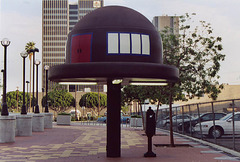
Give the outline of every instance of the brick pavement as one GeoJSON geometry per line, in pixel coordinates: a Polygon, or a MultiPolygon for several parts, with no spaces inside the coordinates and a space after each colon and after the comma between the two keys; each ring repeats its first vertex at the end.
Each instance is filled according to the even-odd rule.
{"type": "MultiPolygon", "coordinates": [[[[36,161],[61,161],[116,161],[135,161],[142,162],[140,161],[177,162],[212,162],[210,161],[218,162],[239,161],[238,157],[232,157],[227,155],[220,151],[215,150],[207,146],[189,140],[182,137],[176,136],[174,138],[176,144],[189,144],[189,147],[157,147],[153,146],[153,151],[157,154],[157,158],[144,158],[143,155],[147,150],[147,137],[143,136],[144,132],[138,129],[132,128],[127,128],[123,127],[121,131],[122,132],[121,145],[121,158],[106,158],[106,126],[87,126],[76,124],[69,126],[60,126],[54,125],[53,129],[47,129],[43,132],[33,132],[33,136],[29,137],[16,137],[16,143],[0,144],[0,161],[27,161],[31,162],[36,161]]],[[[153,138],[153,144],[169,144],[169,137],[167,133],[160,131],[153,138]]]]}

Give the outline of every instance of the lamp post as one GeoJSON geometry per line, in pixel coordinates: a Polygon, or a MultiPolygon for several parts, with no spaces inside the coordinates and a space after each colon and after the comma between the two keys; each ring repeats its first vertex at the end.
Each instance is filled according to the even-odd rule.
{"type": "Polygon", "coordinates": [[[6,99],[6,83],[7,77],[6,79],[7,74],[6,76],[7,70],[7,65],[6,67],[7,61],[6,62],[7,57],[6,59],[7,55],[7,48],[10,44],[10,41],[6,38],[4,38],[1,42],[1,43],[4,48],[4,63],[3,78],[3,99],[2,108],[1,115],[3,116],[7,116],[9,115],[8,110],[6,99]]]}
{"type": "Polygon", "coordinates": [[[25,59],[28,55],[29,54],[25,51],[21,52],[20,54],[23,59],[23,103],[21,111],[21,114],[27,114],[27,112],[25,102],[25,59]]]}
{"type": "MultiPolygon", "coordinates": [[[[39,52],[39,49],[38,48],[34,48],[34,49],[29,50],[29,53],[33,53],[33,102],[34,100],[34,95],[35,97],[34,92],[34,87],[35,89],[34,84],[34,80],[35,76],[34,78],[35,74],[34,76],[35,70],[35,65],[34,67],[35,57],[35,52],[39,52]]],[[[33,105],[33,112],[35,112],[34,109],[35,104],[33,103],[32,107],[33,105]]],[[[31,102],[31,101],[30,100],[30,102],[31,102]]]]}
{"type": "Polygon", "coordinates": [[[34,113],[41,113],[39,111],[38,98],[38,66],[39,66],[41,62],[38,60],[35,61],[36,69],[36,93],[37,105],[36,105],[34,113]]]}
{"type": "Polygon", "coordinates": [[[45,113],[49,113],[48,106],[48,74],[49,66],[47,65],[45,65],[44,68],[46,72],[46,88],[45,86],[46,90],[46,98],[45,109],[45,113]]]}
{"type": "Polygon", "coordinates": [[[28,113],[28,109],[29,99],[28,88],[28,84],[31,82],[27,81],[26,80],[27,86],[27,108],[26,109],[28,113]]]}
{"type": "Polygon", "coordinates": [[[19,112],[18,109],[19,102],[18,101],[19,91],[19,87],[17,85],[16,89],[17,88],[16,92],[17,94],[16,93],[17,106],[17,112],[19,112]]]}
{"type": "MultiPolygon", "coordinates": [[[[44,94],[45,90],[45,88],[42,88],[42,94],[41,98],[43,99],[44,94]]],[[[42,112],[44,112],[44,110],[43,110],[45,106],[44,107],[44,103],[42,103],[42,112]]]]}

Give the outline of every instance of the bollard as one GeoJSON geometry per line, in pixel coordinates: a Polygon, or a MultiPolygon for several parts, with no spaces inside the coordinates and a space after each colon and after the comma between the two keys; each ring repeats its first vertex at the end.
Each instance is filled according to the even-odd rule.
{"type": "Polygon", "coordinates": [[[152,152],[152,136],[155,135],[156,129],[156,125],[155,114],[153,110],[152,110],[150,106],[148,110],[147,109],[146,118],[146,128],[145,132],[148,138],[148,153],[147,151],[144,155],[144,157],[156,157],[156,154],[152,152]]]}

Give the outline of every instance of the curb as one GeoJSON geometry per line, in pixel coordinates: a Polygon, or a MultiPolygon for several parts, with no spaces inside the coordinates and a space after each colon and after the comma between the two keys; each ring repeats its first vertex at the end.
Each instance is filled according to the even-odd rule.
{"type": "MultiPolygon", "coordinates": [[[[217,145],[206,141],[204,141],[200,139],[195,138],[185,135],[175,132],[173,132],[173,134],[184,137],[189,139],[200,143],[214,148],[222,151],[226,153],[230,154],[234,156],[240,157],[240,152],[235,151],[228,148],[226,148],[222,146],[217,145]]],[[[170,131],[158,128],[156,129],[164,132],[168,132],[169,133],[170,131]]]]}

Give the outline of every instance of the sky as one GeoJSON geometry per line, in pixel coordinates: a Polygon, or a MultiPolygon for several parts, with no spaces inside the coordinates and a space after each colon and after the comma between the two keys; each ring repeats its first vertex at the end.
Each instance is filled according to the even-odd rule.
{"type": "MultiPolygon", "coordinates": [[[[115,5],[119,5],[131,8],[141,13],[150,20],[151,22],[154,16],[158,16],[167,15],[172,16],[176,15],[178,16],[183,15],[186,13],[197,13],[194,17],[194,21],[204,20],[212,25],[214,35],[222,37],[223,50],[222,53],[226,55],[225,61],[221,63],[221,69],[219,73],[221,77],[219,80],[220,83],[236,84],[240,84],[240,69],[239,64],[240,56],[239,52],[240,24],[239,18],[240,12],[239,8],[240,6],[240,0],[234,0],[229,1],[225,0],[104,0],[104,6],[115,5]]],[[[12,42],[8,48],[7,65],[7,91],[15,91],[19,86],[19,90],[22,91],[22,59],[20,54],[24,49],[27,42],[33,41],[37,44],[35,46],[40,50],[36,55],[36,59],[41,60],[42,42],[42,0],[0,0],[0,40],[7,37],[12,42]]],[[[3,47],[0,45],[0,69],[3,69],[3,47]]],[[[27,57],[26,62],[26,80],[29,80],[29,60],[27,57]]],[[[39,67],[39,91],[41,91],[41,64],[39,67]]],[[[78,0],[69,0],[69,2],[74,2],[78,0]]],[[[2,81],[2,74],[0,74],[1,83],[2,81]]]]}

